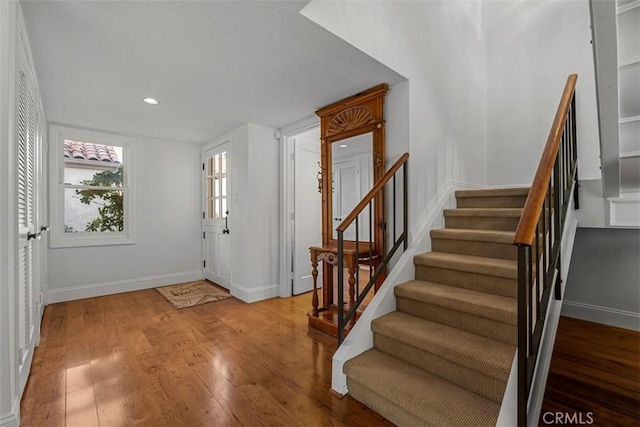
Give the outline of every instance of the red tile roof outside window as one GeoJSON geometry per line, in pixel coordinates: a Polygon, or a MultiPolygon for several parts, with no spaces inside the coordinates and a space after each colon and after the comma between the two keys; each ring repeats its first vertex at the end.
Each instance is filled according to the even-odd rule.
{"type": "Polygon", "coordinates": [[[121,163],[117,153],[112,146],[101,144],[97,144],[77,141],[65,140],[64,143],[64,157],[70,159],[107,162],[112,163],[121,163]]]}

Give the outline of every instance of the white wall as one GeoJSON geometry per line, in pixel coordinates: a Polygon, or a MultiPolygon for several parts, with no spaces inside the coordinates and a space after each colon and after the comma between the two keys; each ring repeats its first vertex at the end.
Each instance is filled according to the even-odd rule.
{"type": "Polygon", "coordinates": [[[640,258],[640,229],[587,228],[580,228],[577,232],[569,273],[566,284],[566,292],[561,314],[599,323],[640,331],[640,268],[637,263],[640,258]]]}
{"type": "Polygon", "coordinates": [[[587,0],[540,1],[536,0],[516,1],[484,1],[486,12],[487,64],[488,181],[489,185],[520,184],[530,185],[550,129],[567,76],[573,72],[579,75],[576,89],[579,174],[581,180],[600,179],[598,129],[591,38],[589,5],[587,0]]]}
{"type": "Polygon", "coordinates": [[[279,219],[279,150],[278,141],[274,138],[275,129],[252,124],[246,124],[208,143],[204,147],[213,147],[230,139],[231,197],[229,223],[231,246],[231,294],[246,302],[253,302],[279,295],[279,242],[280,236],[279,219]]]}
{"type": "MultiPolygon", "coordinates": [[[[474,1],[439,1],[331,2],[315,0],[302,10],[302,14],[409,79],[409,83],[398,85],[397,95],[401,98],[407,91],[409,98],[408,119],[410,187],[410,222],[414,228],[430,201],[449,180],[484,185],[487,181],[486,150],[486,68],[482,4],[474,1]]],[[[399,151],[395,145],[404,143],[390,137],[387,142],[388,152],[396,155],[399,151]]],[[[397,114],[388,109],[388,114],[397,114]]]]}
{"type": "Polygon", "coordinates": [[[389,87],[389,90],[386,96],[384,113],[386,122],[386,151],[387,169],[395,163],[402,154],[409,152],[410,132],[409,120],[410,104],[410,81],[405,81],[389,87]]]}
{"type": "MultiPolygon", "coordinates": [[[[248,233],[243,243],[245,256],[239,283],[250,289],[253,295],[258,289],[262,295],[259,299],[278,296],[278,245],[280,236],[279,223],[279,200],[278,196],[279,176],[278,141],[274,138],[275,129],[249,123],[248,191],[249,203],[247,229],[248,233]]],[[[256,299],[252,296],[251,301],[256,299]]]]}
{"type": "Polygon", "coordinates": [[[134,194],[136,210],[135,215],[135,244],[128,245],[49,249],[49,278],[48,303],[134,290],[194,280],[202,278],[201,261],[201,186],[200,145],[177,143],[135,136],[134,194]]]}

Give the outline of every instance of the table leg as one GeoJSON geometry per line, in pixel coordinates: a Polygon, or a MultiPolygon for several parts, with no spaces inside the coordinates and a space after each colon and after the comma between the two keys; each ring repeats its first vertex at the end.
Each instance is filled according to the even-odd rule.
{"type": "Polygon", "coordinates": [[[312,302],[313,316],[318,318],[319,314],[318,309],[319,302],[318,298],[317,283],[318,270],[317,269],[318,263],[315,259],[312,262],[313,291],[312,298],[312,302]]]}

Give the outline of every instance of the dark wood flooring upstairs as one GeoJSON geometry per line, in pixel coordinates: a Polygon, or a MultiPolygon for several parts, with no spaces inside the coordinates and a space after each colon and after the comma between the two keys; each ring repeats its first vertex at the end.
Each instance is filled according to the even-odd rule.
{"type": "Polygon", "coordinates": [[[561,317],[555,344],[539,426],[555,425],[627,426],[634,427],[640,425],[640,333],[638,332],[565,317],[561,317]]]}

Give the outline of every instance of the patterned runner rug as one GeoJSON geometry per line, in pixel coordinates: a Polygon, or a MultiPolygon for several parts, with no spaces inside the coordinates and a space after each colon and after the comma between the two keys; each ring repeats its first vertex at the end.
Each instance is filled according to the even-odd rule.
{"type": "Polygon", "coordinates": [[[222,289],[205,280],[198,281],[161,287],[155,288],[174,308],[179,309],[191,307],[230,298],[232,297],[229,293],[222,289]]]}

